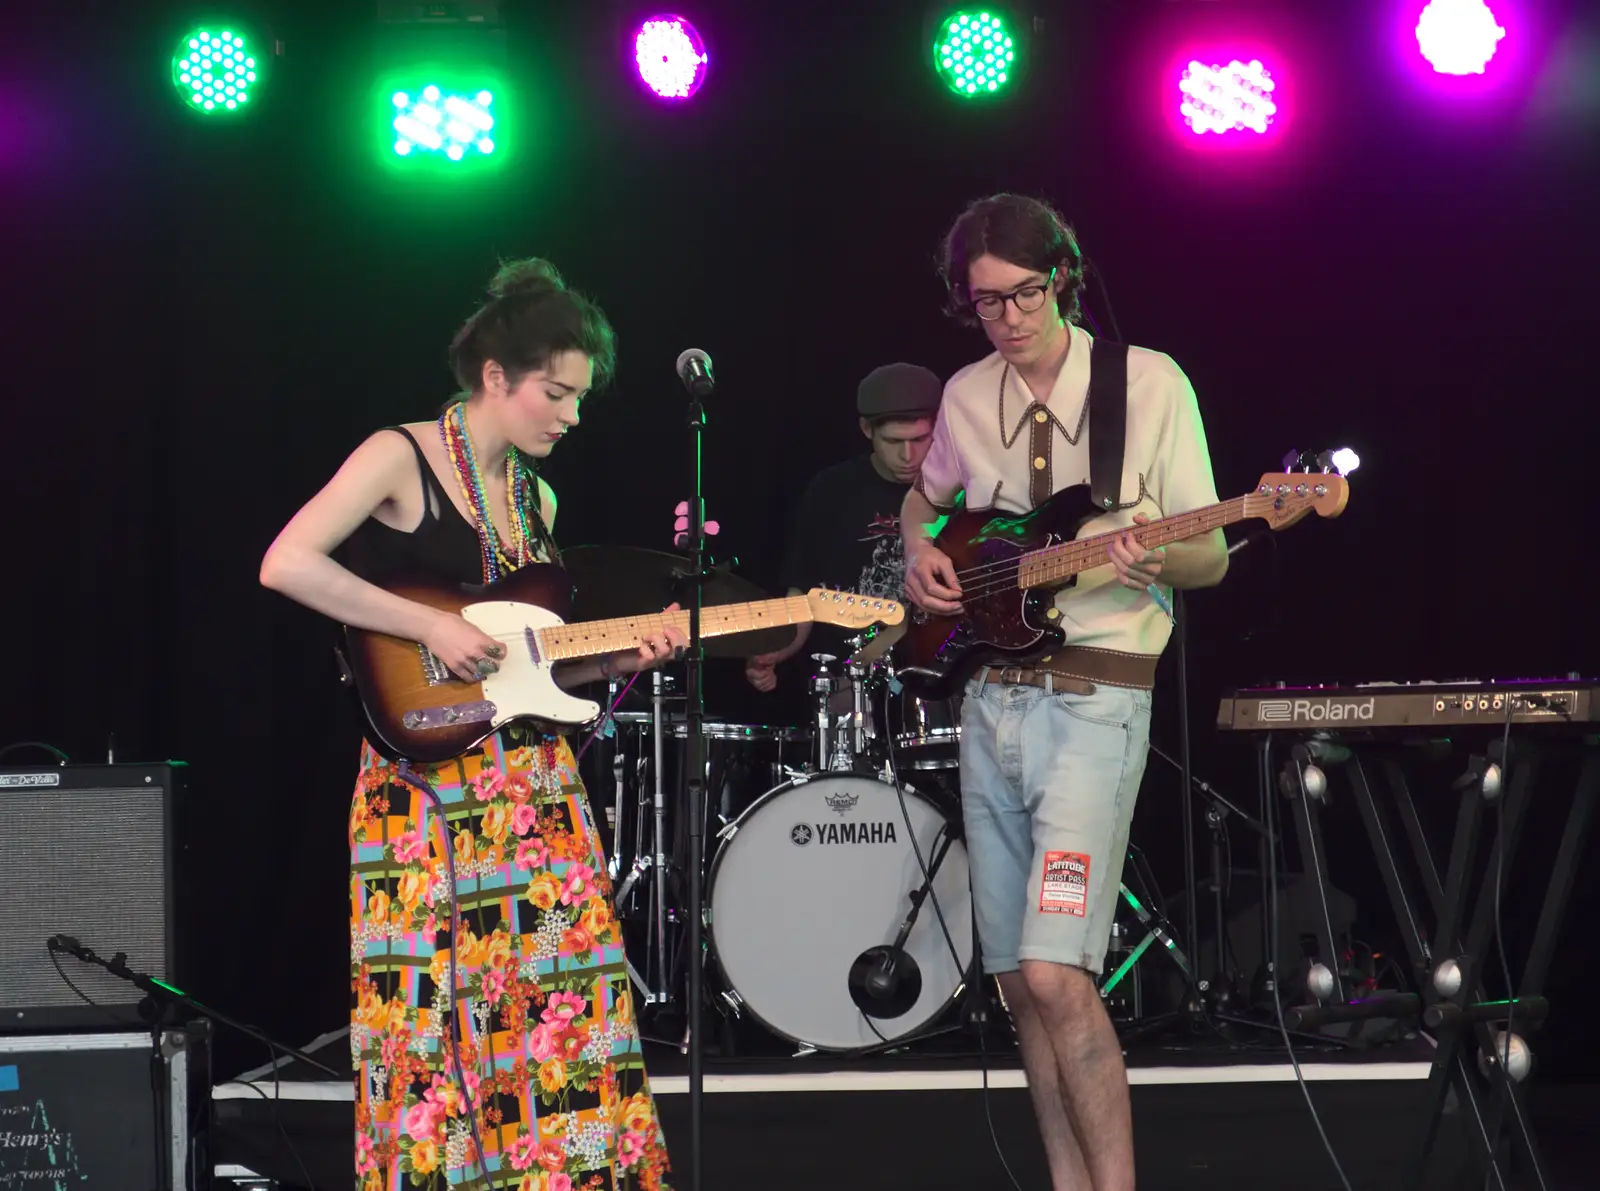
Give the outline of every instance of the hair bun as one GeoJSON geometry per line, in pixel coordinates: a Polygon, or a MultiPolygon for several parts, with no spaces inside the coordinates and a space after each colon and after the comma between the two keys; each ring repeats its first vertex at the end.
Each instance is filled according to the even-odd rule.
{"type": "Polygon", "coordinates": [[[541,258],[528,258],[502,264],[489,285],[489,294],[496,299],[534,296],[565,291],[566,287],[563,278],[554,264],[541,258]]]}

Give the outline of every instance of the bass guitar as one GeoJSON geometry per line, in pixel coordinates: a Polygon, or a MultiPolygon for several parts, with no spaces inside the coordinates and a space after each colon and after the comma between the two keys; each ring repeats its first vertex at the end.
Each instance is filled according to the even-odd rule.
{"type": "MultiPolygon", "coordinates": [[[[1055,592],[1074,583],[1081,572],[1108,564],[1108,547],[1125,529],[1077,538],[1084,525],[1105,512],[1091,501],[1088,484],[1063,489],[1029,512],[1015,516],[993,516],[989,510],[955,513],[933,541],[951,559],[963,592],[962,613],[947,617],[915,608],[895,649],[897,679],[916,697],[935,700],[950,698],[983,664],[1012,664],[1044,655],[1066,643],[1054,603],[1055,592]]],[[[1263,474],[1257,488],[1246,495],[1128,529],[1148,549],[1193,538],[1245,519],[1260,518],[1275,531],[1292,525],[1314,511],[1321,517],[1338,517],[1348,500],[1348,482],[1340,473],[1289,473],[1263,474]]]]}
{"type": "MultiPolygon", "coordinates": [[[[646,634],[662,632],[669,625],[688,631],[688,610],[568,624],[562,619],[571,608],[572,586],[565,570],[552,564],[531,564],[492,584],[456,585],[428,579],[392,580],[381,585],[398,596],[460,616],[506,647],[497,672],[475,681],[460,680],[423,645],[389,635],[347,627],[349,677],[357,689],[374,748],[391,761],[438,762],[465,753],[508,724],[523,722],[555,734],[594,723],[602,710],[596,702],[570,694],[557,685],[552,674],[557,663],[639,648],[646,634]]],[[[705,606],[700,614],[702,638],[805,623],[823,623],[854,629],[903,621],[905,608],[895,601],[815,588],[806,594],[754,602],[705,606]]]]}

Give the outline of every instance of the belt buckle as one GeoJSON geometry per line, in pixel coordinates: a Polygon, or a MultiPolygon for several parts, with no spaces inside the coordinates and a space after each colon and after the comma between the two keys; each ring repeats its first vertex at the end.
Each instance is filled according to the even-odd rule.
{"type": "Polygon", "coordinates": [[[1007,667],[1000,670],[999,680],[1003,685],[1015,685],[1020,684],[1024,670],[1019,667],[1007,667]]]}

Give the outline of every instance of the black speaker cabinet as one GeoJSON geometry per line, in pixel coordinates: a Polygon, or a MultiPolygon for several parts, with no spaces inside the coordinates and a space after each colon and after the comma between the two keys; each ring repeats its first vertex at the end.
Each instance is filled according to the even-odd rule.
{"type": "Polygon", "coordinates": [[[114,1031],[0,1036],[0,1188],[71,1188],[75,1191],[206,1191],[213,1186],[209,1151],[210,1089],[209,1030],[200,1022],[186,1028],[121,1032],[114,1031]]]}
{"type": "Polygon", "coordinates": [[[143,996],[137,987],[63,953],[58,972],[45,943],[53,935],[71,936],[103,958],[123,951],[130,968],[160,979],[175,980],[174,805],[184,768],[180,763],[0,767],[0,858],[3,862],[3,910],[0,914],[0,1033],[142,1025],[135,1008],[143,996]],[[82,993],[82,998],[64,981],[63,972],[82,993]]]}

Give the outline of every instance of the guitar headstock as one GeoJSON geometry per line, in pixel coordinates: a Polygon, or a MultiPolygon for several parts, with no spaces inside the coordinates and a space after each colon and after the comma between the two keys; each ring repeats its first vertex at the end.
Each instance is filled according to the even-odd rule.
{"type": "Polygon", "coordinates": [[[1258,517],[1266,521],[1271,529],[1279,530],[1294,524],[1312,512],[1324,518],[1336,517],[1344,510],[1349,494],[1348,480],[1338,473],[1279,472],[1263,474],[1255,491],[1245,498],[1247,515],[1258,517]]]}
{"type": "Polygon", "coordinates": [[[896,601],[848,592],[823,589],[813,589],[805,595],[812,621],[847,628],[861,629],[880,623],[887,625],[899,624],[904,618],[905,612],[903,605],[896,601]]]}

